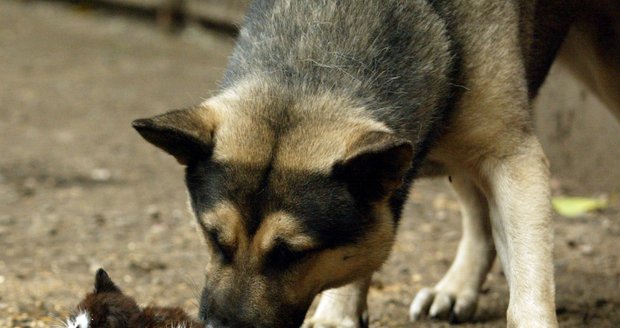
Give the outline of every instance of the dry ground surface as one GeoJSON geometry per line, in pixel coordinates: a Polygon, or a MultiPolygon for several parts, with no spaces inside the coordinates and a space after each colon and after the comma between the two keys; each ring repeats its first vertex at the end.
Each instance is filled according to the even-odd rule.
{"type": "MultiPolygon", "coordinates": [[[[203,244],[186,209],[182,169],[170,158],[143,142],[130,127],[130,120],[197,103],[215,88],[233,43],[229,38],[191,28],[176,37],[160,32],[150,24],[58,4],[0,1],[0,327],[49,327],[58,322],[91,287],[94,270],[104,266],[121,286],[142,302],[181,306],[196,314],[204,257],[203,244]]],[[[413,190],[392,256],[375,278],[370,295],[371,327],[411,327],[405,317],[412,295],[422,287],[437,281],[448,267],[460,235],[458,202],[442,181],[420,181],[413,190]]],[[[618,252],[620,236],[620,209],[616,204],[606,210],[577,219],[556,218],[556,258],[558,314],[563,327],[620,327],[620,265],[618,252]]],[[[504,278],[497,267],[489,275],[474,323],[462,327],[503,327],[508,295],[504,278]]],[[[555,194],[581,192],[555,180],[555,194]]],[[[424,321],[415,327],[447,327],[442,322],[424,321]]]]}

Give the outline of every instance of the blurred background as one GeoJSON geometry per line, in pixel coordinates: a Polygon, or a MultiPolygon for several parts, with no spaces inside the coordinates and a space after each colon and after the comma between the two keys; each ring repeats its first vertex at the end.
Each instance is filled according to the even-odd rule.
{"type": "MultiPolygon", "coordinates": [[[[56,325],[91,287],[96,268],[104,267],[123,289],[143,303],[182,306],[195,315],[205,261],[202,241],[187,210],[182,168],[171,158],[146,143],[129,127],[132,120],[195,104],[212,95],[224,70],[247,0],[125,0],[91,1],[34,1],[0,0],[0,327],[47,327],[56,325]]],[[[552,165],[554,195],[559,210],[586,202],[585,208],[555,216],[558,315],[562,327],[620,327],[620,264],[618,250],[620,242],[620,125],[601,103],[564,69],[555,65],[535,106],[536,126],[552,165]],[[585,197],[577,201],[568,197],[585,197]]],[[[439,280],[451,262],[460,234],[459,208],[455,197],[443,180],[422,180],[414,186],[392,256],[373,281],[370,296],[370,314],[372,327],[406,327],[409,302],[416,291],[439,280]]],[[[476,327],[504,327],[508,296],[505,280],[497,265],[490,274],[476,316],[476,327]]],[[[446,327],[442,323],[425,321],[415,327],[446,327]]]]}

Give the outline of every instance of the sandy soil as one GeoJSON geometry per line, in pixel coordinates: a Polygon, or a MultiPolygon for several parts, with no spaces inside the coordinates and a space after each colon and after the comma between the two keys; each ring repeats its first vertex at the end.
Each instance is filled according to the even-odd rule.
{"type": "MultiPolygon", "coordinates": [[[[123,288],[141,301],[182,306],[195,314],[204,258],[202,242],[187,211],[181,166],[143,141],[128,125],[133,119],[200,102],[217,84],[233,42],[228,38],[191,28],[177,36],[166,35],[149,24],[54,4],[1,1],[0,12],[0,327],[47,327],[57,323],[91,287],[94,270],[104,266],[123,288]]],[[[458,203],[442,181],[420,181],[413,190],[392,256],[375,278],[370,295],[371,327],[409,327],[405,315],[414,292],[437,281],[448,267],[460,235],[458,203]]],[[[556,218],[556,254],[558,318],[564,327],[620,327],[620,264],[617,245],[620,238],[620,206],[616,206],[580,219],[556,218]]],[[[504,327],[507,295],[505,279],[496,267],[485,285],[475,324],[463,327],[504,327]]],[[[575,192],[555,180],[555,194],[575,192]]],[[[442,322],[425,321],[415,327],[446,327],[442,322]]]]}

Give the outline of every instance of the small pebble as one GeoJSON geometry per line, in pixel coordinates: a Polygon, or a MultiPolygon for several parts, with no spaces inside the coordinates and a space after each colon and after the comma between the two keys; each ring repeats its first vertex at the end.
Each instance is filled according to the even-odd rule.
{"type": "Polygon", "coordinates": [[[97,225],[101,226],[105,225],[106,221],[106,217],[103,214],[99,213],[95,213],[93,217],[97,225]]]}
{"type": "Polygon", "coordinates": [[[95,181],[102,182],[108,181],[111,179],[112,175],[110,171],[110,170],[103,168],[94,168],[90,173],[90,178],[95,181]]]}
{"type": "Polygon", "coordinates": [[[160,218],[161,218],[161,212],[157,206],[155,205],[149,205],[146,210],[147,214],[151,219],[156,220],[160,218]]]}
{"type": "Polygon", "coordinates": [[[421,274],[417,273],[416,273],[411,276],[411,280],[416,283],[421,282],[423,278],[421,274]]]}
{"type": "Polygon", "coordinates": [[[584,244],[579,247],[579,249],[583,255],[592,255],[594,251],[593,246],[588,244],[584,244]]]}
{"type": "Polygon", "coordinates": [[[31,196],[35,194],[37,183],[36,179],[32,177],[28,177],[23,183],[22,188],[22,194],[25,196],[31,196]]]}

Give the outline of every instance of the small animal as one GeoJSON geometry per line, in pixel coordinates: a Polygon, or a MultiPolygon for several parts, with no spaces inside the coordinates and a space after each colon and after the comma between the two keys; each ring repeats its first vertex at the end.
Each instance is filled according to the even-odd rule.
{"type": "Polygon", "coordinates": [[[64,324],[66,328],[197,328],[205,326],[193,319],[181,309],[176,307],[170,307],[148,306],[142,309],[133,298],[124,294],[103,269],[99,269],[96,274],[94,291],[87,294],[64,324]]]}
{"type": "Polygon", "coordinates": [[[409,317],[413,322],[427,317],[462,322],[473,319],[482,286],[496,257],[503,266],[510,292],[507,314],[508,327],[557,327],[553,258],[553,241],[548,162],[533,127],[531,106],[563,41],[575,46],[567,61],[620,118],[620,3],[616,0],[350,0],[255,0],[249,8],[218,92],[198,106],[134,121],[133,126],[147,141],[174,156],[185,168],[185,179],[193,212],[207,241],[204,253],[209,255],[199,313],[210,327],[299,328],[315,296],[324,291],[313,317],[307,319],[304,327],[364,327],[367,316],[367,296],[371,275],[387,260],[413,179],[433,174],[449,176],[462,206],[463,235],[453,265],[436,285],[420,290],[410,305],[409,317]]]}

